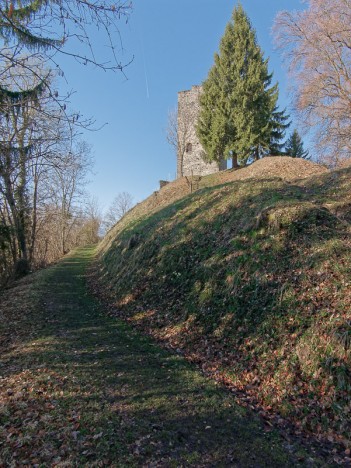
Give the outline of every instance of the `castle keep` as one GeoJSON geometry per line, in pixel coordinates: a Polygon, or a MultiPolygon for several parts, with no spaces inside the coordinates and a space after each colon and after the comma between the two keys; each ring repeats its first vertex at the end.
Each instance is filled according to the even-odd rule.
{"type": "Polygon", "coordinates": [[[196,134],[196,128],[195,128],[199,113],[199,97],[202,90],[202,86],[192,86],[191,90],[182,91],[178,93],[178,143],[177,166],[177,178],[184,176],[189,176],[193,175],[202,176],[217,172],[226,169],[226,161],[206,163],[202,157],[204,150],[196,134]]]}

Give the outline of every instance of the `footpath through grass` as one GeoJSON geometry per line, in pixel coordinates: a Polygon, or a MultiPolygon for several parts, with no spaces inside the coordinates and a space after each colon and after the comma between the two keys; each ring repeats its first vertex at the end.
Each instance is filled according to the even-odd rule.
{"type": "Polygon", "coordinates": [[[236,466],[245,467],[322,465],[314,455],[288,443],[274,431],[268,430],[256,416],[235,404],[231,394],[203,376],[182,358],[159,348],[156,344],[121,322],[104,315],[98,303],[87,293],[84,276],[86,268],[93,256],[93,249],[86,247],[67,257],[54,267],[36,274],[0,296],[1,341],[0,394],[0,466],[165,466],[236,466]]]}

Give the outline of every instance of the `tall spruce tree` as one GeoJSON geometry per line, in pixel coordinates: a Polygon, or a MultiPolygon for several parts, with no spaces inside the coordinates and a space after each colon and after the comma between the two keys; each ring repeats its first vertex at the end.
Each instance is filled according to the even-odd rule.
{"type": "Polygon", "coordinates": [[[286,114],[286,110],[279,111],[277,105],[272,114],[270,123],[269,134],[270,142],[268,154],[275,156],[283,155],[285,154],[283,150],[285,143],[282,141],[285,136],[285,130],[289,127],[291,122],[288,122],[289,118],[286,114]]]}
{"type": "Polygon", "coordinates": [[[232,19],[228,24],[220,43],[219,52],[215,54],[215,62],[203,84],[203,92],[200,98],[200,110],[197,128],[197,134],[205,150],[208,160],[218,160],[222,158],[232,158],[234,167],[245,164],[250,160],[259,158],[271,151],[277,152],[280,139],[284,137],[284,132],[288,125],[285,111],[278,111],[277,105],[278,95],[278,84],[271,86],[272,76],[268,71],[268,60],[263,58],[263,54],[257,42],[256,35],[248,17],[240,4],[233,11],[232,19]]]}
{"type": "Polygon", "coordinates": [[[310,159],[309,151],[304,149],[302,140],[297,130],[295,128],[293,132],[290,136],[287,141],[285,145],[285,151],[287,155],[296,158],[310,159]]]}

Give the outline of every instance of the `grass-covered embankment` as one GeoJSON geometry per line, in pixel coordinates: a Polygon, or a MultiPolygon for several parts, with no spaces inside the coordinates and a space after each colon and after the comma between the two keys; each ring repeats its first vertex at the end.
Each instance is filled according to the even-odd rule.
{"type": "Polygon", "coordinates": [[[93,250],[88,248],[69,255],[55,266],[32,275],[0,295],[0,347],[1,359],[0,374],[0,465],[6,467],[24,466],[91,467],[111,466],[115,467],[154,466],[164,467],[195,466],[309,466],[313,462],[320,467],[319,458],[280,437],[277,433],[269,431],[258,418],[246,410],[234,404],[232,394],[217,387],[213,381],[206,379],[182,358],[160,349],[155,343],[122,322],[107,316],[99,305],[86,290],[85,271],[93,256],[93,250]]]}
{"type": "Polygon", "coordinates": [[[242,180],[205,188],[148,214],[139,209],[140,216],[128,216],[115,226],[102,246],[99,273],[120,315],[139,325],[156,337],[184,351],[186,355],[217,375],[249,393],[265,407],[293,419],[298,426],[349,444],[351,431],[351,262],[350,250],[351,194],[351,168],[345,169],[290,183],[279,178],[242,180]]]}

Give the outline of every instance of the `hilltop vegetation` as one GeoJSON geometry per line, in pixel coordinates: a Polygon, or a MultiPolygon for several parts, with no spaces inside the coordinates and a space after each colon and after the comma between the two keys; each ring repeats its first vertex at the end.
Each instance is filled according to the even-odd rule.
{"type": "Polygon", "coordinates": [[[246,169],[253,178],[231,171],[203,178],[200,182],[200,189],[184,197],[186,182],[181,180],[169,185],[133,209],[110,231],[100,247],[98,273],[118,314],[184,354],[220,379],[243,390],[265,408],[295,421],[297,426],[348,443],[351,431],[350,417],[351,309],[350,274],[351,167],[332,172],[307,161],[279,158],[280,174],[271,172],[275,158],[265,158],[246,169]],[[294,174],[293,166],[301,178],[289,177],[287,169],[294,174]],[[151,201],[158,197],[158,204],[151,201]]]}

